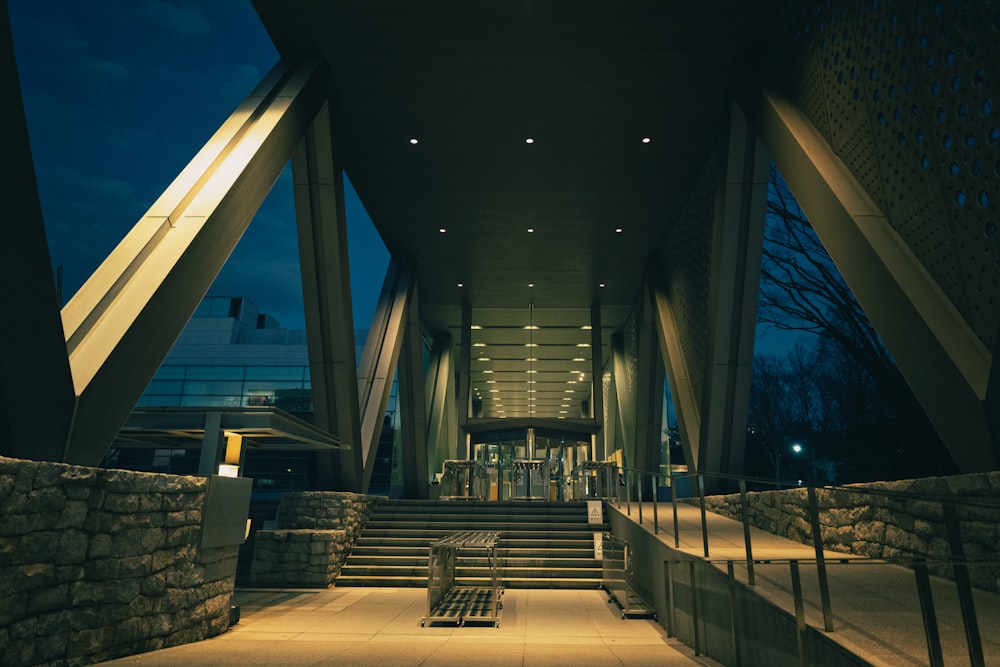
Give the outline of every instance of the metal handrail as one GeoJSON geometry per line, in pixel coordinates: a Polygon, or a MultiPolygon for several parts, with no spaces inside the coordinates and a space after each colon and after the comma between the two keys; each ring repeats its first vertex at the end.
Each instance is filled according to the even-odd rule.
{"type": "MultiPolygon", "coordinates": [[[[896,499],[940,503],[949,545],[949,557],[935,560],[953,568],[969,654],[971,667],[983,667],[985,663],[968,572],[968,564],[994,561],[973,561],[965,557],[957,509],[961,507],[994,510],[1000,510],[1000,504],[966,499],[852,486],[802,484],[792,485],[779,481],[721,473],[696,472],[668,475],[622,467],[620,471],[626,491],[626,513],[630,515],[633,490],[638,501],[638,524],[643,526],[643,477],[649,477],[652,484],[654,535],[660,531],[657,511],[659,478],[663,476],[670,480],[675,549],[680,545],[676,487],[675,480],[689,478],[696,483],[698,505],[700,510],[704,562],[714,562],[710,557],[705,496],[705,477],[738,482],[749,585],[755,585],[755,578],[746,484],[774,485],[778,491],[789,487],[806,489],[812,541],[816,556],[815,560],[791,559],[790,564],[793,588],[801,596],[801,586],[798,579],[798,563],[815,562],[817,571],[825,631],[834,631],[830,594],[819,518],[820,512],[817,489],[896,499]]],[[[928,581],[928,562],[925,556],[911,559],[899,558],[870,559],[887,564],[897,564],[914,569],[931,666],[943,665],[935,614],[928,581]]],[[[796,606],[800,650],[804,651],[801,634],[804,630],[804,616],[800,615],[801,599],[796,599],[796,606]]],[[[729,573],[732,577],[732,559],[727,559],[729,573]]],[[[616,499],[620,509],[621,501],[619,492],[616,499]]]]}

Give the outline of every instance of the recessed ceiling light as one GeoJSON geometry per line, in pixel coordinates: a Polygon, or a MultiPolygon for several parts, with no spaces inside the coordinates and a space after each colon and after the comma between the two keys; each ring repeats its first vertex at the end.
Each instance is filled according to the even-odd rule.
{"type": "Polygon", "coordinates": [[[487,380],[486,382],[490,384],[495,384],[496,382],[496,380],[487,380]]]}
{"type": "Polygon", "coordinates": [[[412,145],[416,145],[420,142],[419,141],[418,139],[414,137],[409,139],[409,143],[412,145]]]}
{"type": "Polygon", "coordinates": [[[471,328],[473,330],[479,330],[483,328],[479,325],[471,325],[470,329],[471,328]]]}
{"type": "Polygon", "coordinates": [[[620,228],[615,228],[615,232],[617,233],[621,233],[623,232],[623,228],[622,228],[618,227],[620,228]]]}
{"type": "Polygon", "coordinates": [[[499,393],[499,389],[494,389],[496,388],[488,390],[491,393],[499,393]]]}
{"type": "Polygon", "coordinates": [[[528,286],[529,288],[533,288],[534,287],[534,283],[529,283],[528,286]]]}
{"type": "Polygon", "coordinates": [[[559,414],[567,414],[567,411],[563,410],[561,410],[560,409],[559,414]]]}
{"type": "Polygon", "coordinates": [[[600,283],[599,286],[600,288],[604,288],[605,287],[605,283],[600,283]]]}
{"type": "Polygon", "coordinates": [[[482,372],[485,374],[491,374],[495,372],[492,370],[483,370],[482,372]]]}
{"type": "Polygon", "coordinates": [[[642,141],[643,144],[648,144],[651,142],[651,138],[649,137],[643,137],[641,141],[642,141]]]}
{"type": "Polygon", "coordinates": [[[532,369],[530,369],[526,371],[526,373],[533,374],[538,372],[539,371],[532,369]]]}
{"type": "Polygon", "coordinates": [[[587,348],[585,347],[590,347],[592,346],[588,343],[580,343],[576,345],[576,347],[587,348]]]}
{"type": "Polygon", "coordinates": [[[443,227],[438,229],[439,233],[446,233],[447,229],[443,227]]]}
{"type": "Polygon", "coordinates": [[[529,379],[528,384],[535,384],[538,382],[534,380],[530,380],[529,379]]]}
{"type": "Polygon", "coordinates": [[[481,357],[476,360],[480,361],[490,361],[491,359],[487,357],[481,357]]]}
{"type": "Polygon", "coordinates": [[[590,325],[584,325],[580,327],[583,330],[592,330],[592,326],[590,325]]]}
{"type": "Polygon", "coordinates": [[[524,345],[527,347],[536,347],[539,345],[534,343],[533,343],[529,343],[524,345]]]}
{"type": "Polygon", "coordinates": [[[578,382],[575,380],[570,380],[566,382],[569,384],[575,384],[578,382]]]}
{"type": "Polygon", "coordinates": [[[533,228],[528,228],[527,231],[529,233],[534,233],[535,229],[533,228]]]}
{"type": "Polygon", "coordinates": [[[587,359],[580,357],[576,357],[578,358],[573,358],[572,361],[577,362],[585,362],[586,360],[587,359]]]}
{"type": "Polygon", "coordinates": [[[457,287],[459,288],[463,288],[464,286],[464,284],[462,283],[457,283],[457,287]]]}
{"type": "Polygon", "coordinates": [[[525,143],[529,144],[533,144],[534,143],[534,139],[530,137],[529,137],[525,139],[525,143]]]}
{"type": "Polygon", "coordinates": [[[473,343],[472,347],[485,347],[486,345],[485,343],[477,342],[478,343],[473,343]]]}
{"type": "Polygon", "coordinates": [[[538,330],[539,328],[538,326],[534,325],[527,325],[522,328],[525,330],[538,330]]]}
{"type": "Polygon", "coordinates": [[[571,389],[568,389],[564,390],[564,393],[575,393],[575,390],[571,389]]]}
{"type": "Polygon", "coordinates": [[[538,359],[533,357],[530,357],[525,359],[526,362],[533,362],[538,361],[538,359]]]}

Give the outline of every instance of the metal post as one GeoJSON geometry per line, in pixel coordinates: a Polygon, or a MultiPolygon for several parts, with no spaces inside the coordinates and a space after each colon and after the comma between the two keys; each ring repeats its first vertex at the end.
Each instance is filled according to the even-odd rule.
{"type": "Polygon", "coordinates": [[[730,602],[730,615],[732,646],[736,667],[741,667],[742,663],[740,639],[740,616],[738,612],[739,606],[733,561],[729,560],[727,563],[728,585],[730,602]]]}
{"type": "Polygon", "coordinates": [[[918,595],[920,603],[924,628],[928,649],[930,667],[944,667],[942,650],[927,565],[923,559],[918,559],[914,564],[914,570],[918,595]]]}
{"type": "Polygon", "coordinates": [[[655,474],[652,477],[653,507],[654,534],[658,534],[659,527],[658,524],[658,510],[657,506],[658,500],[658,482],[659,476],[655,474]]]}
{"type": "Polygon", "coordinates": [[[627,516],[631,516],[631,495],[632,497],[630,482],[630,477],[628,471],[623,471],[625,480],[626,502],[627,516]]]}
{"type": "Polygon", "coordinates": [[[643,487],[641,480],[642,472],[636,472],[636,487],[638,507],[638,518],[639,524],[641,527],[643,520],[643,509],[642,505],[643,501],[643,487]]]}
{"type": "Polygon", "coordinates": [[[674,597],[673,574],[673,569],[671,561],[665,560],[663,563],[663,568],[665,591],[665,596],[667,604],[667,611],[665,621],[665,627],[668,637],[676,637],[674,629],[675,623],[674,597]]]}
{"type": "Polygon", "coordinates": [[[806,653],[805,640],[806,625],[804,612],[804,608],[799,570],[799,564],[797,560],[790,560],[790,571],[796,620],[796,635],[801,667],[808,667],[809,663],[806,653]]]}
{"type": "Polygon", "coordinates": [[[703,473],[698,473],[698,487],[700,506],[704,557],[709,558],[709,545],[707,525],[706,507],[705,502],[705,481],[703,473]]]}
{"type": "Polygon", "coordinates": [[[694,640],[694,651],[696,656],[701,655],[701,640],[698,623],[699,608],[698,601],[698,596],[696,582],[696,569],[694,560],[689,560],[690,591],[691,597],[691,611],[694,640]]]}
{"type": "Polygon", "coordinates": [[[956,506],[944,502],[942,506],[947,530],[952,562],[970,658],[970,667],[985,667],[984,657],[969,577],[962,540],[956,506]]]}
{"type": "Polygon", "coordinates": [[[678,513],[676,493],[676,485],[675,480],[672,479],[671,490],[671,498],[673,517],[673,522],[674,542],[675,548],[679,548],[679,528],[678,513]]]}
{"type": "Polygon", "coordinates": [[[749,506],[745,479],[739,479],[739,485],[741,500],[743,525],[745,545],[748,579],[748,585],[755,586],[755,575],[751,539],[749,516],[749,506]]]}
{"type": "Polygon", "coordinates": [[[816,561],[825,631],[830,632],[834,631],[829,589],[824,557],[822,536],[819,521],[818,501],[815,487],[809,485],[807,489],[810,517],[816,561]]]}

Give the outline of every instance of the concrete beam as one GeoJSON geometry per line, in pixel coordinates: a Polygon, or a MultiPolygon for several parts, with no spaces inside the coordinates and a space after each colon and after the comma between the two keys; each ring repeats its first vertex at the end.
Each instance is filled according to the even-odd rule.
{"type": "Polygon", "coordinates": [[[758,88],[742,91],[740,104],[850,288],[864,309],[962,472],[995,470],[1000,462],[1000,452],[985,404],[993,356],[887,220],[886,216],[802,111],[784,97],[758,88]]]}
{"type": "Polygon", "coordinates": [[[78,407],[63,460],[91,466],[98,462],[218,273],[329,93],[328,78],[316,64],[304,62],[281,62],[229,118],[61,311],[78,407]]]}
{"type": "Polygon", "coordinates": [[[315,425],[339,437],[345,447],[339,452],[317,452],[317,485],[319,489],[360,490],[363,467],[354,335],[342,169],[337,161],[332,132],[332,111],[328,102],[322,106],[293,156],[292,168],[301,273],[315,425]]]}

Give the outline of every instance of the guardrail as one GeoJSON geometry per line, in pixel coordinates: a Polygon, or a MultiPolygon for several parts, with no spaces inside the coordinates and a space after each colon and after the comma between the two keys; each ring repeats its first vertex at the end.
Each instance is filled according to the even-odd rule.
{"type": "MultiPolygon", "coordinates": [[[[927,553],[907,558],[869,558],[854,556],[851,561],[905,566],[913,570],[930,665],[934,667],[943,667],[944,661],[931,587],[929,566],[946,567],[953,572],[971,667],[986,667],[969,575],[969,565],[997,564],[996,554],[990,560],[966,557],[958,510],[1000,512],[999,505],[971,500],[925,496],[883,489],[835,486],[792,485],[786,482],[722,474],[693,473],[670,475],[622,468],[613,496],[606,499],[631,516],[633,501],[637,504],[639,526],[649,521],[643,515],[643,503],[652,500],[652,533],[660,533],[658,501],[661,478],[667,478],[672,510],[673,546],[680,549],[677,482],[689,479],[700,513],[702,553],[705,563],[725,565],[731,582],[735,582],[735,563],[745,564],[748,586],[756,586],[755,564],[760,562],[754,559],[747,485],[751,483],[758,487],[774,486],[778,490],[787,490],[791,486],[806,489],[808,519],[815,558],[778,561],[769,558],[767,563],[787,562],[793,595],[801,664],[808,665],[803,640],[805,622],[800,569],[802,563],[815,564],[824,631],[834,632],[833,614],[821,526],[818,492],[842,491],[859,495],[938,504],[943,521],[949,553],[946,557],[932,557],[927,553]],[[746,556],[739,560],[720,560],[710,558],[708,523],[705,496],[706,478],[738,488],[746,556]]],[[[732,621],[734,649],[738,665],[740,653],[736,618],[732,621]]],[[[701,651],[700,640],[695,623],[695,654],[701,651]]],[[[666,624],[670,634],[674,615],[672,607],[666,624]]],[[[691,611],[696,617],[698,613],[696,605],[691,611]]],[[[694,563],[691,559],[692,579],[694,563]]]]}

